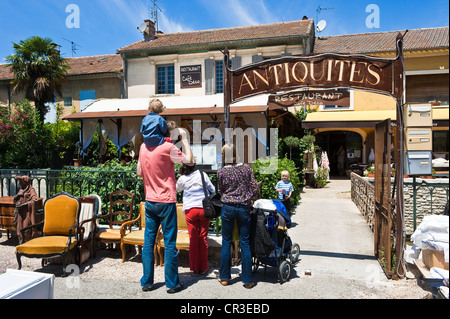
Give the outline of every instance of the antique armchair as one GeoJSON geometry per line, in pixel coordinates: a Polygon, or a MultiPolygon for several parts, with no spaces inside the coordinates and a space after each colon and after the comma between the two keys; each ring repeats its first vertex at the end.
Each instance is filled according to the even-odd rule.
{"type": "Polygon", "coordinates": [[[102,219],[107,219],[108,223],[108,226],[104,228],[99,228],[95,239],[106,244],[120,244],[121,242],[120,226],[125,222],[131,220],[132,216],[134,199],[135,195],[125,190],[119,190],[109,194],[109,213],[105,215],[98,217],[102,219]]]}
{"type": "MultiPolygon", "coordinates": [[[[139,208],[139,215],[136,219],[129,221],[123,223],[121,227],[121,244],[122,258],[122,262],[124,262],[126,258],[126,245],[134,245],[138,246],[139,252],[141,255],[142,251],[142,247],[144,244],[145,238],[144,234],[145,230],[145,202],[141,202],[139,208]],[[131,227],[137,224],[137,229],[132,229],[131,227]]],[[[154,248],[155,260],[155,266],[157,263],[156,244],[154,248]]]]}
{"type": "MultiPolygon", "coordinates": [[[[182,210],[183,204],[176,204],[177,212],[177,222],[178,230],[176,244],[176,249],[181,250],[189,250],[189,243],[190,245],[189,235],[184,213],[182,210]]],[[[160,262],[160,266],[163,266],[164,262],[164,256],[162,252],[162,248],[164,248],[164,239],[163,234],[161,226],[157,236],[156,244],[157,242],[157,250],[160,262]]]]}
{"type": "Polygon", "coordinates": [[[79,241],[78,245],[79,253],[79,267],[90,257],[95,257],[96,252],[95,245],[95,221],[97,217],[101,215],[101,198],[97,195],[87,195],[89,196],[79,198],[81,203],[81,207],[79,217],[79,227],[77,228],[79,241]]]}
{"type": "MultiPolygon", "coordinates": [[[[64,272],[66,267],[66,257],[69,251],[77,247],[78,243],[78,235],[77,231],[79,214],[81,205],[80,200],[72,195],[65,192],[61,192],[47,199],[44,204],[44,218],[43,222],[26,227],[20,231],[24,232],[34,227],[39,227],[43,225],[43,236],[32,239],[24,243],[20,243],[16,248],[16,255],[18,263],[18,269],[22,268],[21,257],[23,256],[31,258],[43,258],[42,264],[44,265],[44,258],[47,258],[57,256],[61,256],[64,272]]],[[[75,256],[78,257],[75,249],[75,256]]]]}

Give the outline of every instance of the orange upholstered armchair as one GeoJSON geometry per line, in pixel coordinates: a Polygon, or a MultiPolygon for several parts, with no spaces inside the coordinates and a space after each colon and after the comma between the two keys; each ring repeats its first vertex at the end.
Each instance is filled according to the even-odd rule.
{"type": "MultiPolygon", "coordinates": [[[[63,268],[65,272],[66,260],[66,256],[68,252],[77,247],[78,241],[78,236],[77,231],[79,214],[81,205],[78,198],[65,192],[61,192],[46,200],[44,204],[44,218],[43,222],[26,227],[22,231],[35,227],[43,226],[43,236],[31,239],[25,243],[22,243],[16,246],[16,254],[19,270],[22,266],[21,261],[22,256],[33,258],[47,258],[55,256],[62,256],[63,268]]],[[[77,258],[77,249],[75,249],[75,255],[77,258]]]]}
{"type": "Polygon", "coordinates": [[[124,222],[120,228],[121,240],[122,262],[124,262],[126,258],[126,245],[137,245],[139,249],[139,253],[143,252],[142,251],[142,247],[144,244],[145,220],[145,202],[141,202],[139,208],[139,214],[137,218],[130,221],[124,222]],[[132,229],[133,225],[137,225],[137,229],[132,229]]]}

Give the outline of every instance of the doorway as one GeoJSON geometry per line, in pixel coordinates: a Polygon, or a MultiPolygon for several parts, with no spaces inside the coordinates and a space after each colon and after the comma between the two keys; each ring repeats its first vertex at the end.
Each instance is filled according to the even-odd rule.
{"type": "MultiPolygon", "coordinates": [[[[338,177],[340,176],[338,168],[338,158],[337,153],[341,145],[343,146],[346,152],[344,167],[345,171],[353,164],[361,163],[362,157],[362,137],[357,133],[349,131],[327,131],[316,134],[316,145],[319,146],[322,151],[326,151],[330,162],[330,176],[338,177]]],[[[344,178],[348,176],[344,174],[344,178]]]]}

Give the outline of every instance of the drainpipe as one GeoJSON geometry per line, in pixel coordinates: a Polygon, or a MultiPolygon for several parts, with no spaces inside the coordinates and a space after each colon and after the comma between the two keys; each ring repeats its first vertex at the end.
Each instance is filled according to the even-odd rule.
{"type": "Polygon", "coordinates": [[[124,97],[124,78],[123,74],[120,74],[120,72],[116,71],[116,75],[120,80],[120,91],[121,89],[120,98],[123,99],[124,97]]]}
{"type": "Polygon", "coordinates": [[[122,53],[121,55],[123,63],[123,69],[122,82],[123,80],[122,90],[124,90],[124,91],[122,94],[121,92],[122,98],[128,98],[128,87],[127,82],[128,75],[127,60],[125,54],[122,53]]]}

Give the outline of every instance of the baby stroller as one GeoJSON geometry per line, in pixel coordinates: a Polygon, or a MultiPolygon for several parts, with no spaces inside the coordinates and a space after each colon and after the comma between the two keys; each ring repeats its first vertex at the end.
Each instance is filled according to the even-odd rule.
{"type": "Polygon", "coordinates": [[[265,276],[267,266],[278,267],[278,279],[281,284],[285,282],[290,278],[291,268],[299,259],[300,253],[300,247],[297,243],[293,243],[287,233],[287,229],[291,227],[291,221],[283,204],[277,200],[260,199],[255,202],[253,207],[251,241],[252,262],[253,272],[256,272],[260,264],[264,265],[264,274],[265,276]]]}

